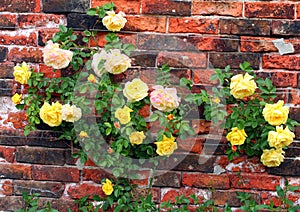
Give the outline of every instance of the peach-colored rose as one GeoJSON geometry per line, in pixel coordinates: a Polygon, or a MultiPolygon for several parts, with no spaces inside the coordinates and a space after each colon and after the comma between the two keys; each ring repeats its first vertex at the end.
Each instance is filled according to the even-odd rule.
{"type": "Polygon", "coordinates": [[[106,62],[105,60],[104,67],[105,71],[106,71],[112,74],[119,74],[125,72],[130,66],[131,68],[131,60],[127,55],[120,53],[122,52],[118,49],[112,49],[107,55],[106,62]]]}
{"type": "Polygon", "coordinates": [[[121,12],[120,11],[117,15],[114,11],[108,11],[106,12],[107,16],[105,16],[102,20],[103,25],[109,30],[115,32],[115,31],[119,31],[124,27],[126,22],[127,22],[126,18],[123,17],[125,17],[125,13],[121,12]]]}
{"type": "Polygon", "coordinates": [[[105,74],[106,70],[104,68],[104,62],[105,62],[107,58],[107,54],[105,50],[103,48],[99,53],[95,53],[93,56],[91,65],[93,70],[98,77],[101,77],[104,72],[105,74]],[[103,62],[103,65],[99,67],[100,62],[103,62]]]}
{"type": "Polygon", "coordinates": [[[164,88],[164,87],[160,85],[155,85],[157,86],[153,86],[153,90],[150,95],[150,100],[152,105],[157,109],[165,112],[169,112],[175,109],[179,106],[180,99],[177,95],[177,92],[176,88],[164,88]]]}
{"type": "Polygon", "coordinates": [[[77,107],[74,105],[64,104],[66,105],[62,105],[62,119],[65,121],[70,122],[74,122],[80,119],[82,115],[81,109],[77,107]]]}

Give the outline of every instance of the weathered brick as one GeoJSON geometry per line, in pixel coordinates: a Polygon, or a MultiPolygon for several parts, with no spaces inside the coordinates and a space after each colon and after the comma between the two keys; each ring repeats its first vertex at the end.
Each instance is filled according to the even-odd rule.
{"type": "Polygon", "coordinates": [[[89,8],[90,4],[89,5],[90,1],[88,0],[42,0],[43,10],[43,12],[50,13],[55,13],[74,12],[84,12],[89,8]]]}
{"type": "Polygon", "coordinates": [[[2,61],[6,60],[8,51],[9,50],[5,47],[0,47],[0,61],[2,61]]]}
{"type": "Polygon", "coordinates": [[[279,87],[297,87],[298,81],[298,72],[293,71],[276,71],[272,73],[272,77],[273,85],[279,87]]]}
{"type": "Polygon", "coordinates": [[[25,206],[25,203],[23,203],[23,199],[22,197],[10,196],[0,197],[0,210],[3,211],[15,211],[19,209],[21,208],[19,207],[25,206]]]}
{"type": "Polygon", "coordinates": [[[38,45],[41,46],[45,46],[45,45],[54,35],[56,33],[60,30],[56,28],[54,29],[42,29],[38,31],[38,45]]]}
{"type": "Polygon", "coordinates": [[[44,14],[33,14],[27,15],[19,15],[18,18],[19,27],[22,28],[26,28],[45,27],[49,26],[54,27],[59,27],[59,25],[65,25],[66,20],[64,15],[58,15],[50,14],[52,15],[44,14]]]}
{"type": "Polygon", "coordinates": [[[243,7],[243,3],[241,2],[234,2],[236,1],[228,2],[212,2],[208,1],[204,2],[201,0],[195,0],[193,1],[192,14],[195,15],[215,15],[228,16],[241,17],[242,15],[243,7]]]}
{"type": "Polygon", "coordinates": [[[51,78],[57,78],[61,77],[61,72],[60,70],[56,70],[54,71],[52,67],[48,66],[47,66],[44,64],[39,64],[39,72],[44,73],[44,77],[51,78]]]}
{"type": "Polygon", "coordinates": [[[298,36],[300,32],[300,21],[296,21],[278,20],[273,20],[272,23],[272,34],[276,35],[285,36],[298,36]]]}
{"type": "Polygon", "coordinates": [[[281,164],[280,166],[271,168],[267,168],[267,172],[270,174],[282,176],[300,176],[300,162],[299,160],[286,158],[281,164]]]}
{"type": "Polygon", "coordinates": [[[296,18],[299,19],[300,17],[300,4],[297,4],[296,9],[297,15],[296,13],[296,18]]]}
{"type": "Polygon", "coordinates": [[[198,50],[203,51],[208,51],[227,52],[236,52],[238,51],[239,43],[239,38],[231,37],[221,37],[211,36],[207,37],[203,36],[189,36],[188,38],[188,42],[189,42],[195,46],[198,50]]]}
{"type": "Polygon", "coordinates": [[[55,165],[64,165],[65,161],[64,150],[58,149],[37,148],[29,147],[31,148],[25,147],[18,147],[16,153],[16,158],[17,162],[26,163],[36,164],[55,165]]]}
{"type": "Polygon", "coordinates": [[[65,198],[56,199],[50,198],[40,198],[39,205],[42,208],[46,208],[44,207],[48,204],[46,203],[49,202],[51,206],[51,208],[58,210],[60,212],[69,212],[70,210],[73,211],[78,211],[78,204],[73,200],[72,200],[65,198]]]}
{"type": "Polygon", "coordinates": [[[270,21],[264,20],[260,20],[240,19],[220,19],[220,33],[222,34],[243,35],[270,35],[271,26],[270,25],[270,21]]]}
{"type": "Polygon", "coordinates": [[[185,18],[170,18],[169,21],[169,27],[168,32],[173,33],[195,33],[214,34],[218,34],[218,29],[219,21],[218,19],[198,18],[194,18],[189,17],[185,18]]]}
{"type": "Polygon", "coordinates": [[[191,14],[191,1],[180,1],[166,0],[156,1],[156,2],[149,0],[142,0],[142,13],[145,14],[163,15],[167,15],[186,16],[190,16],[191,14]]]}
{"type": "Polygon", "coordinates": [[[274,69],[283,69],[296,70],[300,70],[300,62],[299,58],[300,58],[298,55],[283,55],[273,54],[269,54],[267,55],[263,55],[262,62],[262,66],[263,68],[274,69]]]}
{"type": "Polygon", "coordinates": [[[30,181],[26,181],[14,180],[13,183],[13,187],[14,195],[22,195],[22,192],[33,193],[38,193],[42,197],[58,198],[62,196],[65,187],[63,183],[57,182],[46,182],[30,181]]]}
{"type": "MultiPolygon", "coordinates": [[[[100,31],[100,33],[99,31],[95,37],[95,39],[91,39],[89,43],[89,46],[92,47],[104,47],[104,46],[106,43],[105,36],[106,36],[108,32],[104,32],[100,31]]],[[[118,33],[118,35],[120,39],[121,43],[125,44],[134,44],[132,45],[136,46],[137,35],[136,34],[126,33],[118,33]]]]}
{"type": "Polygon", "coordinates": [[[299,122],[300,122],[300,108],[294,107],[290,107],[290,115],[289,113],[290,118],[295,120],[299,122]]]}
{"type": "Polygon", "coordinates": [[[201,53],[183,52],[160,52],[158,55],[157,60],[158,66],[160,66],[164,64],[168,64],[170,67],[183,68],[206,68],[207,58],[207,54],[205,53],[201,53]]]}
{"type": "Polygon", "coordinates": [[[74,199],[78,199],[87,195],[89,195],[89,197],[91,197],[95,195],[100,195],[98,196],[104,197],[105,195],[101,188],[102,186],[98,184],[90,183],[81,183],[83,184],[74,185],[70,185],[68,188],[67,192],[70,197],[74,199]]]}
{"type": "Polygon", "coordinates": [[[88,169],[84,168],[82,172],[83,176],[83,180],[88,181],[92,181],[96,183],[101,183],[101,180],[105,178],[113,179],[114,178],[112,174],[109,173],[103,169],[99,168],[92,169],[88,169]]]}
{"type": "MultiPolygon", "coordinates": [[[[162,188],[161,191],[161,202],[165,202],[170,201],[171,203],[175,203],[177,197],[184,195],[183,196],[187,197],[193,194],[195,194],[199,202],[203,202],[204,198],[204,196],[209,196],[210,192],[209,191],[201,190],[200,190],[196,188],[182,188],[178,189],[170,188],[162,188]]],[[[191,203],[193,203],[193,200],[190,198],[191,203]]]]}
{"type": "Polygon", "coordinates": [[[0,78],[9,78],[9,79],[13,78],[13,71],[14,71],[13,69],[15,65],[13,64],[15,63],[9,62],[3,62],[5,63],[0,63],[0,78]]]}
{"type": "Polygon", "coordinates": [[[156,175],[153,180],[153,186],[162,187],[180,187],[181,185],[181,173],[179,172],[173,172],[169,171],[167,172],[155,172],[156,175]]]}
{"type": "Polygon", "coordinates": [[[294,4],[279,2],[245,2],[245,16],[251,18],[255,17],[256,18],[275,18],[292,19],[294,18],[294,14],[295,6],[294,4]]]}
{"type": "Polygon", "coordinates": [[[16,13],[31,12],[40,12],[41,8],[40,1],[38,0],[27,1],[19,0],[2,0],[0,3],[0,11],[7,11],[16,13]]]}
{"type": "Polygon", "coordinates": [[[12,181],[10,180],[0,180],[0,195],[4,195],[9,196],[13,194],[13,188],[12,181]]]}
{"type": "Polygon", "coordinates": [[[4,160],[11,163],[14,162],[15,156],[15,148],[11,147],[8,147],[0,146],[0,157],[6,159],[4,160]]]}
{"type": "Polygon", "coordinates": [[[10,49],[8,56],[8,60],[20,63],[24,61],[28,62],[39,63],[43,61],[42,58],[42,50],[38,48],[30,47],[18,48],[20,47],[12,47],[14,48],[10,49]]]}
{"type": "Polygon", "coordinates": [[[52,181],[71,182],[79,182],[80,178],[79,174],[79,170],[77,168],[69,167],[62,167],[50,166],[34,165],[32,169],[32,178],[35,180],[48,180],[52,181]]]}
{"type": "Polygon", "coordinates": [[[174,154],[167,159],[169,160],[166,160],[166,164],[168,167],[168,163],[170,166],[173,160],[173,164],[172,164],[174,167],[174,163],[176,160],[178,165],[174,168],[174,170],[183,171],[189,171],[193,170],[194,171],[198,171],[208,173],[212,173],[214,164],[216,158],[213,156],[207,156],[207,157],[199,155],[194,154],[184,155],[180,155],[174,154]],[[180,163],[177,162],[181,161],[180,162],[180,163]]]}
{"type": "Polygon", "coordinates": [[[131,53],[132,64],[133,66],[150,67],[155,67],[156,65],[156,59],[158,55],[158,54],[154,52],[152,53],[148,51],[136,51],[131,53]]]}
{"type": "Polygon", "coordinates": [[[241,44],[240,51],[243,52],[277,52],[278,50],[274,45],[272,41],[273,40],[274,40],[273,38],[257,37],[255,37],[241,36],[241,44]]]}
{"type": "Polygon", "coordinates": [[[217,81],[212,82],[210,79],[210,76],[215,73],[213,70],[205,70],[195,69],[197,70],[193,70],[193,81],[195,84],[204,85],[212,85],[217,83],[217,81]]]}
{"type": "MultiPolygon", "coordinates": [[[[212,199],[213,199],[215,204],[218,205],[223,205],[227,204],[231,206],[239,206],[243,205],[237,197],[237,191],[233,191],[229,190],[216,190],[212,192],[212,199]]],[[[251,197],[256,200],[257,203],[260,203],[260,195],[252,192],[251,193],[248,191],[244,191],[251,194],[251,197]]],[[[242,191],[238,191],[239,192],[244,192],[242,191]]]]}
{"type": "Polygon", "coordinates": [[[214,188],[219,189],[217,188],[226,189],[230,188],[230,183],[229,178],[228,176],[223,174],[223,175],[208,174],[200,173],[183,173],[182,176],[182,185],[186,186],[202,188],[214,188]]]}
{"type": "Polygon", "coordinates": [[[21,45],[36,46],[37,44],[37,36],[35,32],[30,33],[24,32],[25,33],[20,32],[9,31],[5,32],[2,32],[0,35],[0,44],[9,45],[15,44],[16,45],[21,45]]]}
{"type": "Polygon", "coordinates": [[[12,96],[12,94],[13,82],[10,80],[0,80],[0,96],[12,96]]]}
{"type": "Polygon", "coordinates": [[[238,69],[239,69],[239,64],[244,62],[247,61],[250,63],[252,68],[255,69],[259,69],[260,59],[260,55],[256,53],[209,53],[209,62],[212,67],[217,68],[223,68],[230,64],[231,68],[238,69]]]}
{"type": "Polygon", "coordinates": [[[196,153],[201,154],[203,149],[203,145],[205,142],[205,138],[199,137],[195,137],[191,138],[188,138],[184,140],[178,139],[177,140],[178,150],[184,152],[196,153]]]}
{"type": "Polygon", "coordinates": [[[92,17],[85,14],[71,13],[70,12],[67,16],[67,26],[68,28],[72,28],[75,30],[95,29],[100,30],[107,30],[100,20],[99,22],[97,16],[94,16],[92,17]]]}
{"type": "Polygon", "coordinates": [[[17,24],[17,20],[16,15],[6,14],[1,14],[0,17],[0,29],[15,29],[17,24]]]}
{"type": "MultiPolygon", "coordinates": [[[[116,8],[116,12],[122,11],[123,12],[126,14],[140,14],[140,7],[141,3],[140,0],[133,0],[127,1],[119,0],[115,0],[113,1],[114,3],[116,8]]],[[[110,3],[111,1],[109,0],[92,0],[91,5],[93,6],[91,7],[101,6],[106,3],[110,3]]]]}
{"type": "Polygon", "coordinates": [[[299,99],[300,94],[300,90],[294,89],[289,89],[288,94],[288,98],[287,102],[292,104],[296,104],[300,105],[300,97],[299,99]]]}
{"type": "Polygon", "coordinates": [[[11,164],[0,164],[0,178],[18,179],[32,179],[31,177],[32,171],[32,167],[29,165],[11,164]]]}
{"type": "Polygon", "coordinates": [[[251,189],[270,190],[276,190],[276,185],[280,185],[280,181],[281,177],[277,176],[268,175],[260,173],[254,174],[255,173],[247,174],[242,173],[240,174],[233,174],[229,177],[232,186],[230,187],[234,188],[251,189]]]}
{"type": "MultiPolygon", "coordinates": [[[[231,172],[235,172],[254,173],[261,173],[265,172],[265,168],[260,161],[260,158],[258,157],[254,157],[250,158],[246,156],[240,156],[233,159],[233,160],[224,164],[223,165],[225,169],[231,172]]],[[[227,147],[228,149],[228,146],[227,147]]]]}
{"type": "Polygon", "coordinates": [[[156,32],[166,32],[166,25],[167,21],[165,17],[145,16],[134,16],[128,15],[127,17],[126,15],[127,22],[123,30],[134,31],[139,32],[143,31],[156,32]]]}

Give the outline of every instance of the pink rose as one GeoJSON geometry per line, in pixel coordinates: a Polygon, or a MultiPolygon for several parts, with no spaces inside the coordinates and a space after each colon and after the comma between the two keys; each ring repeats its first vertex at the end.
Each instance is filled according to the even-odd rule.
{"type": "Polygon", "coordinates": [[[177,91],[176,88],[164,88],[163,86],[157,85],[155,86],[153,86],[154,91],[152,91],[150,95],[150,99],[151,103],[155,108],[164,112],[169,112],[175,109],[179,106],[180,99],[177,95],[177,91]]]}

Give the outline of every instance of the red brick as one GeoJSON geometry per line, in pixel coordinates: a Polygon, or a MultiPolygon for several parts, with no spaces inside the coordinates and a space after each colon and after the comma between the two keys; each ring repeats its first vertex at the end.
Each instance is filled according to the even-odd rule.
{"type": "Polygon", "coordinates": [[[214,82],[210,80],[210,76],[215,73],[213,70],[205,70],[195,69],[197,70],[193,70],[193,74],[194,78],[193,80],[194,84],[205,85],[213,85],[217,84],[217,81],[214,81],[214,82]]]}
{"type": "MultiPolygon", "coordinates": [[[[290,177],[291,178],[287,178],[288,182],[290,186],[299,186],[300,187],[300,179],[295,177],[294,178],[290,177]]],[[[300,192],[300,188],[298,190],[297,188],[296,192],[300,192]]]]}
{"type": "Polygon", "coordinates": [[[273,54],[269,54],[267,55],[263,55],[262,60],[262,66],[263,68],[274,69],[283,69],[296,70],[300,70],[300,57],[297,55],[285,55],[273,54]]]}
{"type": "Polygon", "coordinates": [[[0,17],[0,29],[15,29],[17,24],[17,20],[16,15],[8,14],[1,14],[0,17]]]}
{"type": "MultiPolygon", "coordinates": [[[[173,203],[175,202],[175,197],[179,197],[179,196],[183,195],[186,197],[191,196],[189,195],[195,194],[198,199],[199,202],[203,202],[204,198],[204,194],[205,196],[208,191],[202,191],[196,188],[181,188],[179,189],[167,188],[165,189],[161,189],[161,202],[165,202],[170,201],[173,203]]],[[[192,201],[194,200],[190,199],[191,202],[194,202],[192,201]]]]}
{"type": "Polygon", "coordinates": [[[26,127],[27,122],[26,115],[25,116],[26,112],[24,111],[19,111],[17,112],[9,112],[8,115],[7,119],[2,123],[6,124],[10,122],[11,124],[12,122],[13,127],[16,129],[24,129],[25,125],[26,127]]]}
{"type": "Polygon", "coordinates": [[[281,184],[280,183],[280,179],[282,179],[278,176],[274,176],[260,173],[254,174],[255,173],[247,174],[243,173],[239,173],[237,174],[233,174],[229,177],[232,186],[230,187],[235,188],[250,189],[269,190],[275,190],[277,185],[281,184]]]}
{"type": "Polygon", "coordinates": [[[195,15],[214,15],[229,16],[240,17],[242,16],[243,4],[242,2],[233,2],[235,1],[229,2],[204,2],[201,0],[195,0],[193,1],[192,14],[195,15]]]}
{"type": "Polygon", "coordinates": [[[183,1],[163,0],[158,1],[146,0],[142,0],[142,13],[147,14],[167,15],[186,16],[190,16],[191,14],[191,2],[183,1]]]}
{"type": "Polygon", "coordinates": [[[288,94],[288,98],[287,102],[292,104],[296,104],[300,105],[300,90],[294,89],[289,89],[288,94]]]}
{"type": "Polygon", "coordinates": [[[188,17],[186,18],[170,18],[169,21],[169,27],[168,32],[173,33],[196,33],[213,34],[217,34],[218,30],[219,20],[215,19],[194,18],[192,18],[188,17]]]}
{"type": "Polygon", "coordinates": [[[194,130],[195,133],[198,134],[208,134],[210,132],[211,122],[209,121],[207,121],[203,119],[198,119],[200,120],[193,120],[192,122],[192,126],[194,130]]]}
{"type": "MultiPolygon", "coordinates": [[[[146,197],[149,191],[149,188],[133,188],[132,192],[133,200],[134,201],[139,201],[141,197],[147,198],[146,197]]],[[[150,191],[152,195],[152,198],[153,202],[158,203],[160,202],[160,189],[158,188],[151,188],[150,191]]]]}
{"type": "Polygon", "coordinates": [[[41,46],[45,46],[45,45],[47,42],[48,41],[53,37],[55,33],[59,32],[59,29],[55,28],[56,29],[49,28],[51,29],[40,29],[38,32],[38,45],[41,46]]]}
{"type": "Polygon", "coordinates": [[[300,32],[300,21],[298,20],[292,20],[294,21],[286,20],[273,20],[272,23],[272,34],[275,35],[279,35],[280,37],[285,36],[298,36],[300,32]]]}
{"type": "Polygon", "coordinates": [[[222,37],[212,36],[206,37],[201,35],[201,36],[195,35],[197,36],[189,36],[187,40],[196,47],[197,47],[197,49],[201,51],[205,51],[230,52],[234,52],[238,51],[239,45],[239,39],[237,39],[230,37],[222,37]]]}
{"type": "Polygon", "coordinates": [[[72,185],[71,184],[67,191],[68,195],[72,198],[74,199],[78,199],[87,195],[89,195],[90,198],[95,195],[100,195],[98,196],[104,197],[105,195],[101,188],[102,186],[97,184],[85,183],[82,184],[72,185]]]}
{"type": "Polygon", "coordinates": [[[1,178],[18,179],[33,179],[31,178],[32,172],[32,167],[29,165],[11,164],[0,164],[0,172],[1,178]]]}
{"type": "Polygon", "coordinates": [[[203,149],[203,145],[205,141],[205,138],[188,138],[184,140],[177,139],[178,149],[179,151],[195,153],[201,154],[203,149]]]}
{"type": "Polygon", "coordinates": [[[14,162],[15,158],[15,148],[11,147],[8,147],[0,146],[0,157],[4,158],[6,161],[11,163],[14,162]]]}
{"type": "MultiPolygon", "coordinates": [[[[237,197],[237,192],[241,192],[241,191],[229,190],[214,190],[212,193],[212,198],[214,201],[215,205],[223,205],[227,204],[231,206],[241,206],[242,204],[237,197]]],[[[251,194],[251,197],[256,200],[257,203],[259,203],[260,198],[260,194],[255,193],[247,190],[248,191],[242,191],[242,192],[246,192],[251,194]]],[[[236,209],[238,210],[233,210],[236,212],[241,212],[245,210],[236,209]]]]}
{"type": "Polygon", "coordinates": [[[44,77],[51,78],[57,78],[61,77],[61,71],[59,70],[54,71],[52,67],[47,66],[44,64],[39,64],[39,72],[44,73],[44,77]]]}
{"type": "Polygon", "coordinates": [[[297,87],[298,81],[298,74],[300,73],[293,71],[277,71],[272,73],[272,77],[273,85],[279,87],[297,87]]]}
{"type": "Polygon", "coordinates": [[[0,78],[13,78],[13,71],[14,71],[13,69],[15,65],[13,62],[3,62],[5,63],[0,63],[0,78]]]}
{"type": "Polygon", "coordinates": [[[79,182],[80,178],[80,174],[78,169],[70,167],[63,167],[49,166],[35,165],[33,166],[32,175],[34,180],[49,180],[65,182],[79,182]]]}
{"type": "Polygon", "coordinates": [[[246,156],[240,156],[235,158],[227,164],[226,165],[225,169],[232,172],[239,172],[252,173],[254,172],[261,173],[265,172],[265,168],[261,163],[259,158],[257,157],[249,158],[246,156]]]}
{"type": "Polygon", "coordinates": [[[0,11],[6,11],[18,13],[27,12],[40,12],[41,10],[40,0],[22,1],[24,0],[3,0],[1,1],[0,2],[0,11]]]}
{"type": "Polygon", "coordinates": [[[45,27],[49,26],[53,27],[57,27],[60,25],[65,25],[66,20],[64,15],[59,15],[49,14],[51,15],[45,14],[32,14],[28,15],[19,15],[18,18],[19,27],[22,28],[26,28],[45,27]]]}
{"type": "Polygon", "coordinates": [[[17,47],[13,47],[15,48],[10,49],[8,56],[8,60],[20,63],[24,61],[29,62],[37,63],[41,63],[43,61],[42,56],[42,50],[38,48],[28,47],[21,48],[17,47]]]}
{"type": "Polygon", "coordinates": [[[166,18],[164,17],[144,16],[126,16],[127,22],[123,30],[134,31],[141,31],[160,32],[166,32],[166,18]]]}
{"type": "MultiPolygon", "coordinates": [[[[104,47],[104,46],[106,43],[105,37],[107,34],[107,32],[98,32],[96,36],[95,35],[95,39],[91,39],[89,45],[89,46],[93,47],[97,46],[98,47],[104,47]]],[[[137,36],[136,34],[132,34],[118,33],[119,38],[120,38],[122,43],[129,43],[134,45],[135,46],[136,46],[136,42],[137,36]]]]}
{"type": "Polygon", "coordinates": [[[11,44],[18,45],[37,46],[37,34],[34,32],[33,32],[29,34],[26,32],[22,32],[7,31],[3,31],[1,32],[0,33],[0,44],[5,45],[13,45],[11,44]]]}
{"type": "Polygon", "coordinates": [[[255,37],[241,36],[241,44],[240,51],[245,52],[275,52],[279,51],[277,49],[272,42],[273,38],[257,37],[255,37]]]}
{"type": "Polygon", "coordinates": [[[97,183],[101,183],[101,180],[105,178],[110,178],[110,179],[114,178],[112,174],[109,173],[103,169],[98,168],[96,169],[83,169],[82,173],[83,175],[83,180],[89,181],[93,181],[97,183]]]}
{"type": "Polygon", "coordinates": [[[158,65],[160,66],[164,64],[168,64],[170,67],[187,68],[206,68],[207,54],[205,53],[201,53],[181,52],[161,52],[158,54],[157,61],[158,65]]]}
{"type": "Polygon", "coordinates": [[[294,18],[294,14],[295,8],[294,4],[279,2],[245,2],[245,16],[251,18],[255,17],[256,18],[275,18],[292,19],[294,18]]]}
{"type": "Polygon", "coordinates": [[[1,180],[0,183],[1,187],[0,188],[0,194],[8,196],[12,195],[13,191],[13,188],[12,181],[6,180],[1,180]]]}
{"type": "Polygon", "coordinates": [[[186,186],[202,188],[217,188],[226,189],[230,188],[230,183],[229,178],[228,176],[223,174],[223,175],[208,174],[200,173],[183,173],[182,176],[182,185],[186,186]]]}
{"type": "MultiPolygon", "coordinates": [[[[122,11],[126,14],[140,14],[140,8],[141,0],[130,0],[126,1],[122,0],[115,0],[113,1],[116,7],[116,10],[117,12],[122,11]]],[[[108,0],[92,0],[92,5],[91,7],[101,6],[106,3],[110,3],[112,1],[108,0]]]]}
{"type": "Polygon", "coordinates": [[[300,4],[298,3],[296,8],[297,14],[296,15],[297,17],[295,18],[300,19],[300,4]]]}

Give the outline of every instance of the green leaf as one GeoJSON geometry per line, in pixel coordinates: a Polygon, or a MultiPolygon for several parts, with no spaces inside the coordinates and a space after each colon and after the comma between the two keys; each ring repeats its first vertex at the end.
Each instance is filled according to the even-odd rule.
{"type": "Polygon", "coordinates": [[[96,9],[95,8],[91,8],[87,11],[87,15],[91,16],[95,16],[97,13],[96,9]]]}
{"type": "Polygon", "coordinates": [[[279,186],[276,186],[276,191],[278,196],[283,198],[285,194],[284,190],[279,186]]]}
{"type": "Polygon", "coordinates": [[[68,30],[66,26],[60,25],[59,24],[59,28],[61,32],[66,33],[67,33],[68,30]]]}

